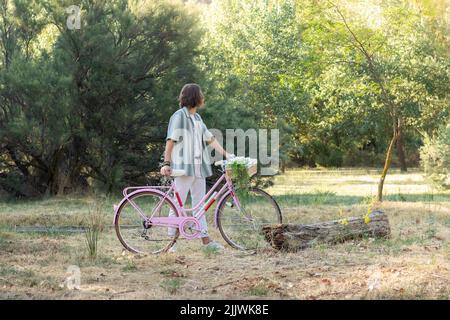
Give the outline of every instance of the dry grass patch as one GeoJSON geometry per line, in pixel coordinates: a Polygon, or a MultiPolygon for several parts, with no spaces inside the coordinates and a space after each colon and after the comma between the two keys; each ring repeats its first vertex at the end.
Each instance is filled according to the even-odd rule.
{"type": "MultiPolygon", "coordinates": [[[[14,232],[14,226],[58,226],[81,225],[92,199],[76,198],[49,199],[41,201],[7,202],[0,205],[0,298],[7,299],[198,299],[241,299],[246,298],[269,299],[450,299],[450,194],[430,193],[418,172],[395,174],[388,178],[387,201],[379,207],[388,214],[393,236],[386,240],[363,239],[335,245],[319,245],[297,253],[282,253],[267,249],[254,254],[237,251],[227,246],[223,252],[206,253],[199,241],[179,241],[177,254],[149,255],[138,256],[124,251],[110,226],[112,218],[112,199],[106,206],[105,228],[98,241],[97,257],[89,257],[84,233],[44,232],[14,232]],[[66,285],[69,266],[79,266],[81,279],[79,289],[70,290],[66,285]]],[[[298,170],[276,178],[276,185],[272,190],[280,202],[287,223],[309,223],[337,219],[341,210],[346,215],[364,215],[372,198],[371,190],[376,186],[377,171],[351,170],[305,172],[298,170]]],[[[220,235],[210,222],[212,238],[221,241],[220,235]]]]}

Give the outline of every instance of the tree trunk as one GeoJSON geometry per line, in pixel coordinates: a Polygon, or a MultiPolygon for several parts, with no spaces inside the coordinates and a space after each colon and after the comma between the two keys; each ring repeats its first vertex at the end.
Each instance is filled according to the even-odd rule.
{"type": "Polygon", "coordinates": [[[393,149],[397,139],[397,132],[395,131],[392,138],[387,151],[386,155],[385,162],[381,177],[380,178],[378,186],[377,199],[380,203],[382,200],[383,196],[383,192],[384,182],[388,171],[391,165],[393,149]]]}
{"type": "Polygon", "coordinates": [[[334,6],[336,10],[341,17],[344,24],[351,36],[354,42],[354,47],[358,49],[363,54],[367,61],[371,79],[381,88],[380,96],[381,100],[384,104],[389,112],[393,122],[393,136],[387,151],[384,168],[378,185],[378,190],[377,199],[381,202],[382,200],[384,181],[391,164],[393,147],[395,146],[398,135],[398,130],[400,126],[400,120],[397,116],[397,108],[384,85],[385,81],[383,75],[377,67],[376,61],[373,58],[373,54],[368,51],[363,41],[359,39],[349,26],[345,17],[340,10],[338,6],[334,6]]]}
{"type": "Polygon", "coordinates": [[[402,172],[407,172],[406,157],[405,158],[404,143],[403,130],[401,122],[399,120],[398,130],[398,134],[396,146],[397,154],[400,166],[401,173],[402,172]]]}
{"type": "Polygon", "coordinates": [[[282,224],[263,227],[263,233],[267,241],[277,250],[294,251],[304,249],[318,243],[338,243],[353,239],[357,239],[366,236],[384,238],[390,238],[390,228],[387,216],[382,211],[374,211],[369,216],[370,219],[367,224],[364,217],[357,217],[347,218],[345,224],[343,219],[307,225],[282,224]]]}

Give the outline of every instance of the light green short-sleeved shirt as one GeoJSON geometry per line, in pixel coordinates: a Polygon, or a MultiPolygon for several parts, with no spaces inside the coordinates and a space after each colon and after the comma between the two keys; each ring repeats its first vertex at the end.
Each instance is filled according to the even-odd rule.
{"type": "MultiPolygon", "coordinates": [[[[194,147],[195,140],[194,139],[194,123],[187,108],[183,107],[172,115],[169,122],[166,140],[170,139],[175,142],[172,154],[172,168],[185,170],[187,176],[195,176],[194,147]]],[[[208,147],[207,142],[213,141],[214,137],[203,122],[201,116],[196,112],[194,116],[196,120],[201,122],[202,134],[203,139],[202,143],[201,168],[201,176],[206,178],[212,175],[210,150],[208,147]]]]}

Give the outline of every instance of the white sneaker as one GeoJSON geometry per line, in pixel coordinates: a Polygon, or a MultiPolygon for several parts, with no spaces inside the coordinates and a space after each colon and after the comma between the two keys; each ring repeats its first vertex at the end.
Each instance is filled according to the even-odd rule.
{"type": "Polygon", "coordinates": [[[205,245],[206,248],[215,250],[220,251],[224,249],[224,246],[219,243],[215,241],[212,241],[205,245]]]}
{"type": "Polygon", "coordinates": [[[177,249],[177,245],[175,244],[170,248],[169,249],[167,252],[170,253],[176,253],[177,249]]]}

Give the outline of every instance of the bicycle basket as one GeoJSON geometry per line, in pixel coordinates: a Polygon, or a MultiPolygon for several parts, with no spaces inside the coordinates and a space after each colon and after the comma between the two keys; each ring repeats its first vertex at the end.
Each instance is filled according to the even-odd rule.
{"type": "MultiPolygon", "coordinates": [[[[257,163],[256,159],[245,158],[245,164],[247,167],[248,176],[250,177],[254,176],[257,172],[257,163]]],[[[229,178],[233,177],[232,176],[232,169],[230,168],[226,168],[226,173],[229,178]]]]}

